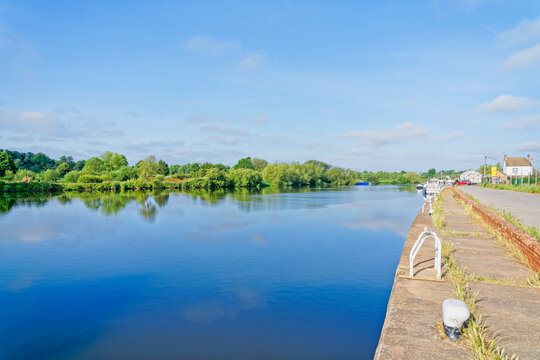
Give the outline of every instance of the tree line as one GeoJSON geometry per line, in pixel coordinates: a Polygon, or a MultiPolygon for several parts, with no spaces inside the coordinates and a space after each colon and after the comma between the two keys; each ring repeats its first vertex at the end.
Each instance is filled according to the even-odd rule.
{"type": "Polygon", "coordinates": [[[165,161],[151,156],[139,161],[133,166],[129,166],[127,159],[124,155],[107,151],[99,156],[75,162],[71,156],[63,156],[56,160],[42,153],[24,153],[0,149],[0,178],[7,181],[33,183],[31,182],[72,183],[100,183],[134,181],[168,181],[185,182],[194,188],[257,187],[266,185],[287,186],[308,186],[353,185],[358,179],[358,172],[333,166],[320,161],[312,160],[302,163],[283,163],[269,164],[266,160],[248,157],[240,159],[233,167],[217,163],[193,163],[168,165],[165,161]]]}
{"type": "MultiPolygon", "coordinates": [[[[439,173],[433,168],[424,173],[406,172],[375,172],[367,171],[359,172],[330,165],[321,161],[311,160],[301,163],[279,163],[269,164],[265,159],[246,157],[241,159],[232,167],[218,163],[191,163],[170,165],[154,156],[149,156],[137,162],[134,166],[130,166],[125,155],[108,151],[97,157],[76,161],[70,156],[62,156],[58,159],[53,159],[43,153],[21,152],[5,150],[0,150],[0,178],[7,181],[33,183],[42,182],[69,184],[91,184],[132,181],[132,188],[145,188],[144,182],[182,182],[183,187],[190,188],[260,187],[266,185],[273,185],[281,187],[351,185],[359,181],[369,182],[373,184],[412,184],[424,181],[428,177],[434,177],[439,173]]],[[[455,173],[454,170],[446,170],[447,174],[455,173]]]]}

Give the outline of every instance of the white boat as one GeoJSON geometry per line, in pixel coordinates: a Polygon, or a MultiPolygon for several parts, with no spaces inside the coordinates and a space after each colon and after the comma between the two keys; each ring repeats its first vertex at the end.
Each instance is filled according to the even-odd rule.
{"type": "Polygon", "coordinates": [[[427,183],[424,186],[424,192],[428,195],[438,195],[440,192],[446,185],[444,180],[434,179],[429,179],[427,183]]]}
{"type": "Polygon", "coordinates": [[[424,184],[420,184],[420,183],[416,185],[416,189],[419,191],[423,191],[424,189],[424,184]]]}

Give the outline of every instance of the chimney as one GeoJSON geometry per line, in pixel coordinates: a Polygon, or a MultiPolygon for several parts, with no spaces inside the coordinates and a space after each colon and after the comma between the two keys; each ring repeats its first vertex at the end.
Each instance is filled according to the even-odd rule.
{"type": "Polygon", "coordinates": [[[527,154],[527,158],[529,161],[530,162],[531,162],[531,158],[530,154],[527,154]]]}
{"type": "Polygon", "coordinates": [[[504,158],[504,164],[506,164],[507,160],[507,156],[505,153],[504,158]]]}

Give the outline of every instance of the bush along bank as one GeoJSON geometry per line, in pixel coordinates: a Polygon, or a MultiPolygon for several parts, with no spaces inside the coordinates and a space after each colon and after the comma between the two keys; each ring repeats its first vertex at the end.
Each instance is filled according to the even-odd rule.
{"type": "Polygon", "coordinates": [[[0,193],[23,193],[48,192],[52,193],[57,192],[72,192],[95,191],[107,192],[111,191],[116,192],[134,190],[159,190],[168,189],[172,190],[189,189],[207,189],[232,188],[231,184],[226,184],[206,179],[199,178],[195,178],[180,182],[152,180],[131,180],[123,182],[84,183],[61,183],[39,182],[8,182],[0,181],[0,193]]]}
{"type": "Polygon", "coordinates": [[[0,193],[13,193],[36,192],[60,192],[63,188],[63,184],[61,184],[50,182],[8,182],[0,180],[0,193]]]}

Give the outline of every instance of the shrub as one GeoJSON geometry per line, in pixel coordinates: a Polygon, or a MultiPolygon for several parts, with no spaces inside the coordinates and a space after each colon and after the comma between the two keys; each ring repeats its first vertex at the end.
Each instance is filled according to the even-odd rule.
{"type": "Polygon", "coordinates": [[[69,183],[73,183],[77,182],[80,175],[80,171],[69,171],[64,177],[64,182],[69,183]]]}
{"type": "Polygon", "coordinates": [[[261,173],[251,169],[243,168],[231,170],[229,174],[229,179],[235,187],[259,187],[262,183],[262,177],[261,173]]]}
{"type": "Polygon", "coordinates": [[[79,175],[78,182],[81,183],[101,183],[103,180],[100,176],[96,175],[84,174],[80,176],[79,175]]]}
{"type": "Polygon", "coordinates": [[[4,180],[11,181],[14,179],[14,172],[10,170],[6,170],[4,173],[2,178],[3,178],[4,180]]]}
{"type": "Polygon", "coordinates": [[[41,181],[51,182],[55,182],[59,180],[61,177],[59,172],[55,170],[49,169],[39,174],[38,177],[41,181]]]}
{"type": "Polygon", "coordinates": [[[28,181],[32,181],[36,179],[38,174],[30,170],[22,169],[20,169],[15,175],[13,179],[15,181],[23,181],[27,182],[28,181]]]}

